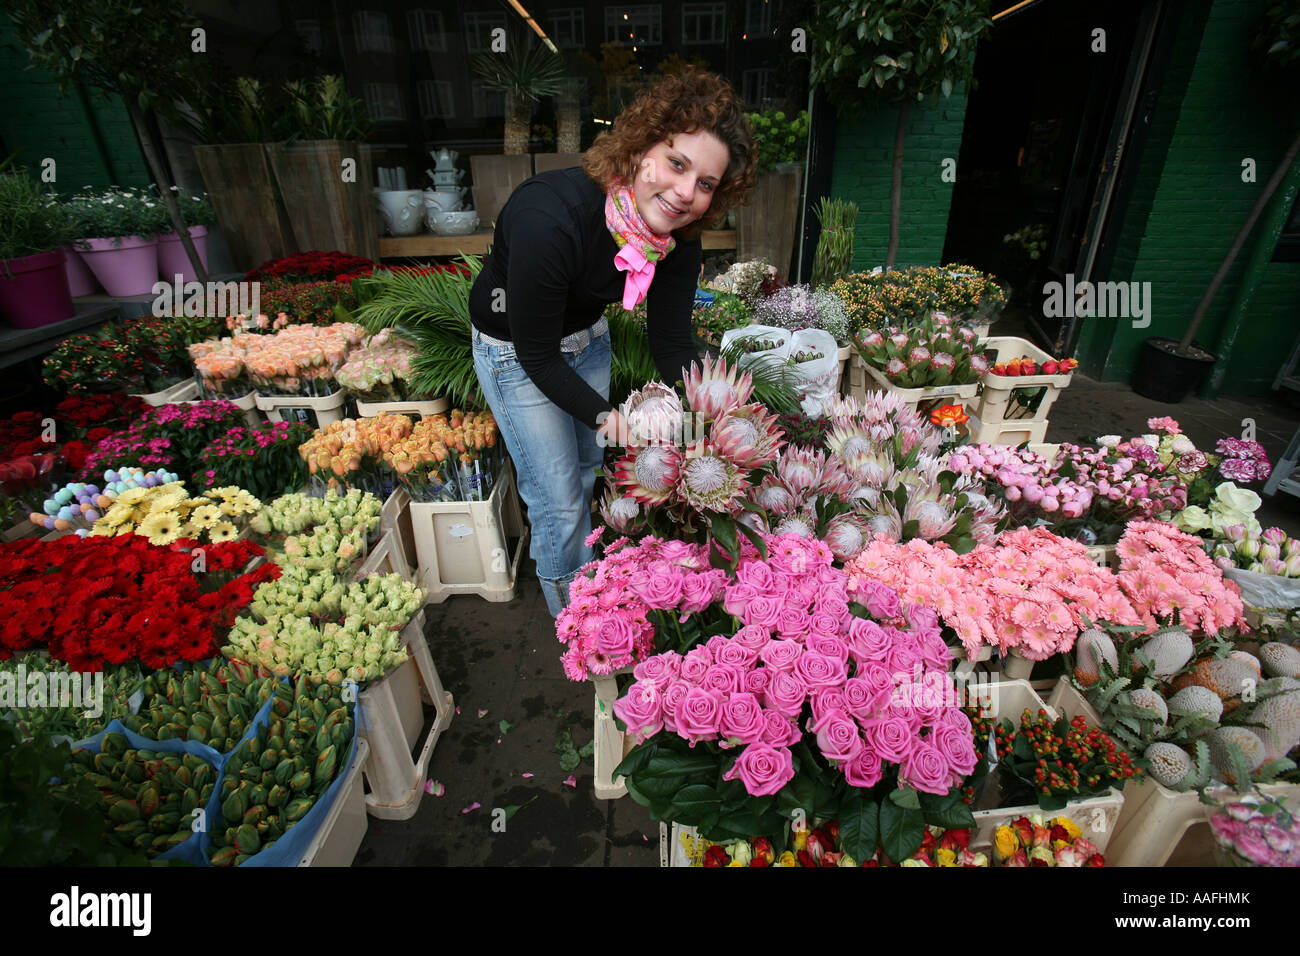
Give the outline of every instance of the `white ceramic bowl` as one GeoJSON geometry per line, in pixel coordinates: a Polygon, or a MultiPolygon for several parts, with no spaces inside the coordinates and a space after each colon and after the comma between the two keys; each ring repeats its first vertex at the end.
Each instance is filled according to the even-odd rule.
{"type": "Polygon", "coordinates": [[[463,211],[429,213],[429,223],[435,234],[445,236],[457,236],[470,234],[477,229],[479,222],[476,211],[463,211]]]}

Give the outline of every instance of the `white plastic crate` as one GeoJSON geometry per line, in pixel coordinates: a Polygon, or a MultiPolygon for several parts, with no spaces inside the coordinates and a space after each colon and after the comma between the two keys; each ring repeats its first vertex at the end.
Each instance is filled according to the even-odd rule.
{"type": "Polygon", "coordinates": [[[867,391],[885,391],[899,394],[910,406],[927,410],[933,405],[952,403],[968,404],[977,394],[979,387],[978,383],[905,389],[891,383],[883,373],[868,364],[855,352],[849,360],[849,395],[860,400],[864,399],[867,391]]]}
{"type": "MultiPolygon", "coordinates": [[[[996,375],[990,370],[996,362],[1027,356],[1040,366],[1053,357],[1027,340],[1010,336],[989,337],[982,345],[995,355],[989,355],[990,371],[982,380],[982,394],[972,414],[989,426],[1010,421],[1017,421],[1017,414],[1025,410],[1013,402],[1014,391],[1018,389],[1046,387],[1046,391],[1034,413],[1025,416],[1024,421],[1047,421],[1051,406],[1071,381],[1073,372],[1051,375],[1014,376],[996,375]]],[[[1041,443],[1042,437],[1029,440],[1041,443]]]]}
{"type": "Polygon", "coordinates": [[[612,774],[633,746],[633,741],[619,730],[614,715],[613,706],[618,697],[616,675],[630,672],[632,668],[625,668],[612,675],[591,678],[594,688],[593,754],[594,772],[594,791],[596,798],[604,800],[621,798],[628,793],[622,777],[614,779],[612,774]]]}
{"type": "Polygon", "coordinates": [[[697,828],[676,823],[670,825],[660,822],[660,867],[691,867],[696,864],[686,852],[683,837],[693,840],[699,840],[697,828]]]}
{"type": "Polygon", "coordinates": [[[375,574],[382,575],[397,574],[409,582],[414,577],[393,531],[385,530],[381,534],[378,542],[369,548],[369,554],[357,569],[356,576],[359,579],[375,574]]]}
{"type": "Polygon", "coordinates": [[[1032,443],[1028,445],[1028,450],[1044,457],[1050,465],[1055,463],[1060,447],[1060,443],[1032,443]]]}
{"type": "Polygon", "coordinates": [[[381,819],[404,820],[414,816],[424,793],[424,783],[429,761],[439,738],[454,716],[454,697],[443,688],[423,633],[425,618],[422,610],[408,624],[403,634],[410,659],[384,678],[361,693],[362,717],[358,732],[370,748],[364,772],[370,791],[365,797],[367,813],[381,819]],[[433,724],[421,744],[420,735],[424,724],[423,703],[431,704],[437,709],[433,724]]]}
{"type": "Polygon", "coordinates": [[[1026,419],[986,422],[974,413],[969,413],[969,421],[963,426],[972,444],[982,443],[1011,446],[1017,446],[1027,442],[1034,444],[1043,442],[1049,422],[1045,419],[1037,420],[1026,419]]]}
{"type": "Polygon", "coordinates": [[[381,529],[393,532],[395,543],[413,577],[418,566],[418,556],[415,548],[414,537],[410,507],[411,502],[409,493],[399,484],[386,499],[381,510],[381,529]]]}
{"type": "Polygon", "coordinates": [[[266,413],[267,419],[273,422],[288,421],[292,423],[300,422],[303,418],[293,413],[298,410],[307,410],[314,413],[317,428],[321,428],[343,419],[343,411],[347,398],[347,392],[341,389],[330,395],[322,397],[294,396],[263,396],[259,395],[255,397],[257,408],[266,413]]]}
{"type": "Polygon", "coordinates": [[[359,399],[356,400],[357,417],[362,418],[370,418],[385,414],[416,414],[423,417],[445,412],[450,408],[450,401],[446,397],[424,401],[413,400],[392,402],[364,402],[359,399]]]}
{"type": "Polygon", "coordinates": [[[513,600],[519,566],[527,540],[511,466],[507,463],[502,470],[487,501],[433,502],[411,502],[409,507],[418,563],[419,585],[428,592],[429,603],[441,603],[454,594],[475,594],[495,603],[513,600]],[[514,553],[510,553],[510,538],[517,537],[514,553]]]}
{"type": "Polygon", "coordinates": [[[148,404],[155,407],[170,404],[183,403],[198,397],[198,385],[191,379],[187,379],[167,388],[153,393],[138,393],[134,395],[148,404]]]}
{"type": "Polygon", "coordinates": [[[368,826],[362,772],[369,751],[366,741],[357,737],[355,758],[345,777],[335,801],[318,833],[298,864],[301,867],[343,867],[350,866],[364,838],[368,826]]]}
{"type": "MultiPolygon", "coordinates": [[[[1067,816],[1082,830],[1084,837],[1104,852],[1116,829],[1125,800],[1123,792],[1112,787],[1107,793],[1083,799],[1069,801],[1064,809],[1057,811],[1043,811],[1036,805],[974,811],[975,822],[971,842],[972,847],[991,845],[997,828],[1021,816],[1038,813],[1047,818],[1067,816]]],[[[1027,681],[1007,680],[988,686],[991,708],[998,720],[1007,719],[1018,726],[1020,717],[1026,708],[1035,713],[1041,708],[1054,717],[1061,713],[1046,703],[1027,681]]]]}
{"type": "Polygon", "coordinates": [[[839,364],[838,383],[836,391],[840,394],[844,394],[846,383],[846,374],[850,357],[853,353],[853,349],[847,346],[841,346],[837,352],[837,357],[839,364]]]}
{"type": "Polygon", "coordinates": [[[1070,719],[1082,715],[1090,727],[1098,727],[1102,725],[1101,717],[1083,695],[1073,685],[1068,676],[1061,676],[1055,685],[1048,699],[1048,705],[1070,719]]]}
{"type": "Polygon", "coordinates": [[[1045,663],[1029,660],[1013,650],[1001,657],[999,671],[1004,680],[1020,680],[1027,681],[1036,692],[1047,692],[1054,688],[1056,683],[1056,678],[1034,678],[1033,674],[1036,664],[1045,663]]]}
{"type": "Polygon", "coordinates": [[[1099,567],[1119,570],[1120,562],[1115,545],[1093,545],[1086,548],[1089,559],[1099,567]]]}

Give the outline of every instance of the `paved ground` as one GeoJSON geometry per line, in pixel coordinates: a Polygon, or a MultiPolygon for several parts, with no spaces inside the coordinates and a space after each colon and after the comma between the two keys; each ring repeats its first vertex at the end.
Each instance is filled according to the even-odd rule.
{"type": "MultiPolygon", "coordinates": [[[[429,776],[446,787],[442,797],[425,796],[415,817],[405,822],[372,821],[357,859],[357,865],[474,866],[482,865],[653,866],[658,864],[658,825],[630,798],[606,802],[593,798],[591,758],[587,757],[573,773],[575,786],[568,786],[557,745],[566,733],[579,749],[592,738],[591,688],[564,680],[558,661],[558,645],[529,561],[513,601],[499,605],[463,595],[427,608],[429,645],[442,679],[461,709],[433,754],[429,776]],[[504,832],[493,832],[493,807],[509,813],[504,832]]],[[[1223,398],[1213,404],[1192,398],[1174,407],[1136,397],[1126,386],[1096,383],[1077,376],[1067,396],[1055,405],[1047,441],[1080,440],[1110,432],[1128,436],[1146,431],[1146,418],[1173,414],[1200,448],[1211,448],[1218,437],[1241,434],[1241,419],[1255,418],[1258,438],[1276,460],[1300,422],[1300,413],[1279,400],[1223,398]]],[[[1259,519],[1300,536],[1300,500],[1284,497],[1266,500],[1259,519]]]]}

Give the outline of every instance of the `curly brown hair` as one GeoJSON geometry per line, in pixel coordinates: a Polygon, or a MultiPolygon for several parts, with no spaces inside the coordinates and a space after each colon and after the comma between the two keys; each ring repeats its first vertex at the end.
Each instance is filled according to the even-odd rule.
{"type": "Polygon", "coordinates": [[[612,130],[600,134],[585,154],[584,171],[605,190],[614,182],[631,182],[636,170],[635,157],[678,133],[711,132],[728,148],[728,167],[714,195],[709,210],[700,220],[674,232],[679,238],[692,239],[724,218],[730,209],[743,203],[756,178],[757,151],[740,96],[726,80],[717,75],[693,68],[671,73],[643,92],[615,120],[612,130]]]}

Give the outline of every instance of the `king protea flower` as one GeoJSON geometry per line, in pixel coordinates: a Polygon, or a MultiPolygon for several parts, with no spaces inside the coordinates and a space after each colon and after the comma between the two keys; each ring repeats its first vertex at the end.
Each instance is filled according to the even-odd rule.
{"type": "Polygon", "coordinates": [[[863,346],[870,347],[876,347],[883,346],[885,340],[883,335],[878,331],[872,331],[867,334],[860,337],[860,341],[863,346]]]}
{"type": "Polygon", "coordinates": [[[910,364],[921,364],[927,362],[931,359],[931,351],[923,345],[919,345],[912,348],[908,354],[908,360],[910,364]]]}
{"type": "Polygon", "coordinates": [[[850,560],[863,550],[868,542],[869,529],[866,521],[856,515],[844,514],[837,516],[830,521],[824,539],[835,558],[841,561],[850,560]]]}
{"type": "Polygon", "coordinates": [[[724,360],[720,358],[715,363],[706,355],[702,370],[693,362],[684,379],[687,401],[692,411],[710,421],[714,420],[730,409],[747,403],[753,392],[752,379],[748,372],[737,376],[738,368],[728,369],[724,360]]]}
{"type": "Polygon", "coordinates": [[[898,542],[902,537],[902,521],[892,501],[886,496],[882,496],[881,508],[878,512],[867,519],[868,526],[872,535],[882,534],[891,541],[898,542]]]}
{"type": "Polygon", "coordinates": [[[778,461],[776,475],[795,496],[801,498],[806,493],[820,484],[825,465],[825,457],[823,453],[799,446],[786,448],[778,461]]]}
{"type": "Polygon", "coordinates": [[[969,359],[969,364],[972,370],[981,377],[989,371],[990,365],[986,356],[982,354],[972,354],[969,359]]]}
{"type": "Polygon", "coordinates": [[[617,496],[612,489],[606,491],[600,503],[599,510],[605,524],[620,535],[625,534],[635,525],[641,515],[641,505],[635,498],[629,495],[617,496]]]}
{"type": "Polygon", "coordinates": [[[910,340],[908,335],[903,332],[896,332],[890,336],[890,341],[894,346],[900,350],[906,347],[910,340]]]}
{"type": "Polygon", "coordinates": [[[784,443],[775,415],[769,413],[764,405],[755,403],[731,408],[715,419],[709,437],[719,453],[745,468],[758,468],[775,460],[779,449],[784,443]]]}
{"type": "Polygon", "coordinates": [[[691,445],[681,463],[677,485],[677,493],[694,509],[721,512],[730,511],[734,500],[742,495],[748,486],[745,471],[733,461],[722,455],[708,441],[700,441],[691,445]]]}
{"type": "Polygon", "coordinates": [[[938,500],[925,500],[910,498],[902,516],[904,524],[915,519],[918,524],[918,537],[928,541],[932,541],[942,537],[950,531],[956,523],[956,516],[948,506],[938,500]]]}
{"type": "Polygon", "coordinates": [[[938,352],[933,355],[929,362],[932,369],[939,370],[941,369],[950,372],[955,368],[956,360],[952,354],[945,352],[938,352]]]}
{"type": "Polygon", "coordinates": [[[815,537],[812,523],[803,514],[795,514],[783,518],[772,531],[773,535],[794,534],[811,539],[815,537]]]}
{"type": "Polygon", "coordinates": [[[851,452],[841,455],[844,466],[850,475],[857,479],[859,483],[878,489],[883,489],[891,482],[896,472],[895,466],[891,455],[883,449],[867,449],[856,448],[851,452]]]}
{"type": "Polygon", "coordinates": [[[907,365],[901,358],[893,358],[888,361],[884,370],[887,376],[893,378],[903,375],[907,370],[907,365]]]}
{"type": "Polygon", "coordinates": [[[629,395],[622,408],[636,442],[640,444],[675,444],[680,440],[684,413],[681,401],[675,390],[655,381],[629,395]]]}
{"type": "Polygon", "coordinates": [[[868,426],[851,419],[837,418],[825,437],[825,445],[832,455],[849,456],[860,452],[869,454],[874,451],[877,443],[868,426]]]}
{"type": "Polygon", "coordinates": [[[618,487],[639,502],[649,505],[660,504],[670,499],[680,474],[681,462],[681,452],[675,445],[659,444],[630,450],[615,464],[614,478],[618,487]]]}
{"type": "Polygon", "coordinates": [[[753,500],[767,511],[775,515],[782,516],[787,515],[794,511],[798,505],[796,498],[789,488],[776,477],[769,476],[764,478],[761,484],[754,495],[753,500]]]}

